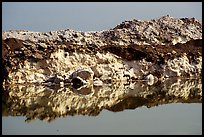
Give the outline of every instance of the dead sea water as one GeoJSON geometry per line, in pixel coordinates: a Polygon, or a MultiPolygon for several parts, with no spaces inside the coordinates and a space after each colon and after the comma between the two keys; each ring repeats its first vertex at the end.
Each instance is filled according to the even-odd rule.
{"type": "Polygon", "coordinates": [[[2,95],[2,135],[28,135],[32,134],[41,135],[49,135],[53,134],[60,135],[138,135],[202,135],[202,84],[201,79],[195,80],[187,80],[181,79],[179,80],[167,80],[162,83],[158,83],[155,85],[149,85],[145,82],[136,82],[133,84],[122,85],[118,84],[111,85],[107,85],[100,87],[85,87],[77,90],[69,87],[47,87],[39,86],[19,85],[13,88],[2,95]]]}

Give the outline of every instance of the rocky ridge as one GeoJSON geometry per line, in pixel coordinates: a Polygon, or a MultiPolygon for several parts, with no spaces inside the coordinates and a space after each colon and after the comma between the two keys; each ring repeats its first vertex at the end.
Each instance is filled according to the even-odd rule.
{"type": "Polygon", "coordinates": [[[134,20],[123,22],[112,29],[96,32],[78,32],[70,29],[47,32],[36,32],[21,30],[16,31],[14,30],[2,33],[3,84],[4,88],[10,85],[31,83],[49,86],[53,84],[57,84],[63,87],[65,85],[70,84],[77,88],[84,86],[89,86],[93,85],[98,86],[109,83],[126,82],[132,82],[136,80],[148,80],[148,84],[152,85],[169,77],[201,77],[202,61],[202,23],[194,18],[183,18],[179,19],[168,16],[164,16],[160,18],[147,21],[134,20]]]}

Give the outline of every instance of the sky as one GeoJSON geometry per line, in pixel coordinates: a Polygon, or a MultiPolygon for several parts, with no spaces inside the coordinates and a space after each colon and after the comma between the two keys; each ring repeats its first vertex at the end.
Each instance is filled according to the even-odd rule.
{"type": "Polygon", "coordinates": [[[197,19],[202,21],[202,2],[2,2],[2,31],[17,30],[26,30],[44,32],[54,31],[66,29],[72,29],[78,31],[96,31],[107,30],[113,28],[124,21],[136,19],[141,20],[149,20],[163,16],[168,15],[177,18],[189,17],[193,17],[197,19]]]}

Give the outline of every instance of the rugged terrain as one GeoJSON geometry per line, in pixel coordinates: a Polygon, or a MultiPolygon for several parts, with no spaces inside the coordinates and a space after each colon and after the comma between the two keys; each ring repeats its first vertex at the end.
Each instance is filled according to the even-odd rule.
{"type": "Polygon", "coordinates": [[[121,111],[125,109],[134,109],[141,106],[145,106],[150,107],[162,104],[182,102],[189,103],[202,103],[202,84],[201,79],[202,73],[202,22],[194,18],[175,18],[168,16],[163,17],[146,21],[137,20],[125,21],[111,29],[95,32],[82,32],[69,29],[56,31],[44,32],[36,32],[24,30],[13,30],[2,33],[2,62],[3,76],[2,111],[4,116],[10,115],[14,116],[18,115],[22,115],[26,116],[28,121],[37,118],[44,120],[50,121],[57,117],[69,115],[89,115],[96,116],[104,109],[112,111],[121,111]]]}
{"type": "Polygon", "coordinates": [[[62,85],[71,84],[76,87],[80,87],[84,85],[92,85],[99,86],[105,83],[112,83],[122,81],[149,80],[151,84],[153,84],[160,80],[171,77],[201,77],[202,61],[202,22],[199,21],[193,18],[183,18],[179,19],[168,16],[163,16],[163,17],[146,21],[135,20],[129,21],[125,21],[110,30],[105,30],[97,32],[78,32],[71,29],[47,32],[36,32],[20,30],[4,32],[3,31],[2,38],[3,82],[4,87],[13,84],[23,84],[27,83],[44,84],[58,84],[62,85]]]}

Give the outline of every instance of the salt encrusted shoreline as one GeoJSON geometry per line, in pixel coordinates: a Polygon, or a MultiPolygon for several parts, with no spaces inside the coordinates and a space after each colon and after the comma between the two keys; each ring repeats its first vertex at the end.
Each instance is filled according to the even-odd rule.
{"type": "Polygon", "coordinates": [[[202,23],[194,18],[185,18],[179,19],[168,16],[165,16],[160,18],[147,21],[134,20],[130,21],[126,21],[116,26],[115,28],[98,32],[78,32],[70,29],[64,30],[47,32],[17,31],[13,31],[3,32],[2,36],[3,42],[2,41],[3,76],[3,84],[4,88],[10,85],[32,83],[34,84],[47,85],[57,84],[63,87],[65,84],[70,84],[77,88],[88,85],[101,86],[106,83],[127,82],[131,82],[137,80],[148,80],[148,84],[152,85],[169,77],[201,77],[202,61],[202,56],[201,52],[202,46],[202,23]]]}

